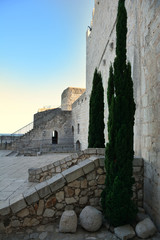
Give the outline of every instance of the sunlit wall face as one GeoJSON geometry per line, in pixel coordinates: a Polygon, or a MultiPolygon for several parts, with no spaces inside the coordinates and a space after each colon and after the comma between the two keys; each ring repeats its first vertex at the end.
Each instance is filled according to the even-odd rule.
{"type": "Polygon", "coordinates": [[[86,33],[87,27],[90,23],[94,1],[92,0],[61,0],[57,1],[53,0],[30,0],[26,1],[16,0],[14,1],[0,1],[0,87],[1,91],[0,96],[0,107],[1,111],[0,124],[0,133],[11,133],[27,124],[33,120],[33,114],[40,108],[47,105],[60,106],[60,97],[62,91],[69,86],[78,87],[85,87],[85,75],[86,33]]]}

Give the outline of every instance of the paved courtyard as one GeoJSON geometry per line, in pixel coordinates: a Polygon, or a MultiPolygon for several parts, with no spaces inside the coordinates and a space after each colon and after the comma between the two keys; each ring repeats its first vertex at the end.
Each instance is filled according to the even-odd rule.
{"type": "Polygon", "coordinates": [[[0,202],[2,201],[6,201],[15,196],[22,193],[32,186],[34,186],[38,183],[32,183],[28,182],[28,169],[33,167],[34,168],[41,167],[61,159],[71,154],[69,153],[55,153],[38,156],[32,157],[17,156],[19,157],[14,156],[6,156],[12,151],[8,151],[0,150],[0,202]]]}

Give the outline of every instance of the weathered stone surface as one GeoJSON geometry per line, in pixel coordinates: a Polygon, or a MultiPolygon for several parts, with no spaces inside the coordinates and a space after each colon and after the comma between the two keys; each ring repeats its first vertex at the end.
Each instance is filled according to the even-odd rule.
{"type": "Polygon", "coordinates": [[[135,230],[138,237],[143,238],[147,238],[153,236],[156,232],[157,231],[155,226],[153,222],[152,222],[150,218],[147,218],[137,224],[135,230]]]}
{"type": "Polygon", "coordinates": [[[76,165],[62,172],[62,174],[68,183],[69,183],[84,175],[84,173],[82,169],[81,167],[80,169],[80,167],[76,165]]]}
{"type": "Polygon", "coordinates": [[[82,188],[87,188],[87,179],[85,179],[81,181],[81,188],[84,189],[82,188]]]}
{"type": "Polygon", "coordinates": [[[88,201],[88,196],[83,196],[85,197],[81,197],[79,201],[79,204],[82,205],[86,204],[88,201]]]}
{"type": "Polygon", "coordinates": [[[10,206],[12,210],[13,213],[16,213],[23,209],[27,206],[22,194],[10,200],[10,206]]]}
{"type": "Polygon", "coordinates": [[[56,209],[59,210],[63,208],[64,207],[63,203],[57,203],[56,205],[56,209]]]}
{"type": "Polygon", "coordinates": [[[51,194],[51,191],[48,184],[46,183],[48,182],[44,182],[37,184],[35,187],[38,193],[41,198],[45,197],[49,194],[51,194]]]}
{"type": "Polygon", "coordinates": [[[52,209],[45,209],[45,211],[43,215],[43,217],[53,217],[55,213],[56,212],[52,209]]]}
{"type": "Polygon", "coordinates": [[[20,225],[20,221],[18,220],[13,220],[11,224],[13,228],[14,227],[19,227],[20,225]]]}
{"type": "Polygon", "coordinates": [[[55,175],[55,176],[48,180],[47,179],[48,184],[50,187],[52,192],[56,192],[56,191],[64,186],[66,181],[60,172],[59,174],[55,175]]]}
{"type": "Polygon", "coordinates": [[[64,193],[65,192],[61,191],[57,193],[56,194],[56,198],[58,202],[62,202],[64,199],[64,193]]]}
{"type": "Polygon", "coordinates": [[[46,201],[45,205],[47,209],[48,208],[55,206],[57,201],[56,198],[57,197],[51,197],[46,201]]]}
{"type": "Polygon", "coordinates": [[[28,190],[23,194],[26,201],[30,206],[31,204],[36,202],[40,199],[39,198],[38,194],[35,188],[33,187],[28,190]]]}
{"type": "Polygon", "coordinates": [[[76,180],[68,184],[69,187],[78,188],[80,188],[80,181],[76,180]]]}
{"type": "Polygon", "coordinates": [[[64,186],[65,196],[68,197],[72,197],[74,194],[75,193],[73,189],[67,186],[65,188],[64,186]]]}
{"type": "Polygon", "coordinates": [[[86,160],[85,160],[79,163],[78,166],[81,166],[79,167],[83,168],[84,173],[86,174],[94,170],[95,167],[93,161],[89,159],[88,159],[86,160]]]}
{"type": "Polygon", "coordinates": [[[4,201],[6,202],[0,202],[0,215],[4,216],[10,213],[9,201],[4,201]]]}
{"type": "Polygon", "coordinates": [[[40,200],[38,205],[37,214],[39,216],[43,214],[44,206],[44,200],[40,200]]]}
{"type": "Polygon", "coordinates": [[[75,198],[71,197],[72,198],[65,198],[65,202],[68,204],[72,204],[77,202],[75,198]]]}
{"type": "Polygon", "coordinates": [[[38,220],[35,218],[28,218],[28,217],[24,219],[23,225],[24,227],[28,226],[26,227],[34,226],[38,225],[40,223],[39,220],[38,220]]]}
{"type": "Polygon", "coordinates": [[[126,225],[122,226],[114,228],[114,232],[116,236],[122,240],[125,240],[133,238],[135,236],[135,232],[133,228],[134,227],[132,227],[129,225],[126,225]]]}
{"type": "Polygon", "coordinates": [[[17,213],[17,216],[21,218],[25,217],[29,215],[29,210],[26,208],[17,213]]]}
{"type": "Polygon", "coordinates": [[[80,223],[83,228],[88,231],[92,232],[96,231],[101,227],[102,223],[102,213],[100,211],[93,207],[89,206],[88,206],[84,208],[80,214],[80,223]]]}
{"type": "Polygon", "coordinates": [[[72,233],[76,232],[77,226],[77,217],[76,213],[72,210],[69,210],[65,211],[62,215],[61,220],[60,218],[59,231],[62,232],[72,232],[72,233]]]}
{"type": "Polygon", "coordinates": [[[105,155],[105,148],[98,148],[96,149],[97,155],[105,155]]]}

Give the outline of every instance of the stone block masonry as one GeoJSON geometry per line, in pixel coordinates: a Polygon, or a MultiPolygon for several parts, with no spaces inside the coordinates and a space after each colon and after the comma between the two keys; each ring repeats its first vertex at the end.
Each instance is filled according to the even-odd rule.
{"type": "MultiPolygon", "coordinates": [[[[93,155],[93,157],[99,155],[103,155],[104,157],[105,150],[104,148],[100,149],[102,148],[97,149],[91,148],[92,149],[87,149],[78,153],[73,154],[61,160],[55,162],[51,164],[45,166],[41,168],[30,168],[28,171],[28,180],[31,182],[41,182],[45,180],[47,180],[61,172],[83,161],[93,155]]],[[[87,166],[86,167],[87,169],[87,166]]]]}
{"type": "MultiPolygon", "coordinates": [[[[41,224],[46,224],[54,221],[61,216],[64,210],[74,210],[78,216],[81,211],[86,205],[90,205],[95,207],[101,211],[100,198],[102,190],[103,192],[105,178],[104,163],[104,158],[99,156],[95,157],[91,156],[91,157],[76,165],[60,173],[48,180],[38,184],[36,187],[31,189],[23,194],[12,200],[7,204],[6,202],[0,205],[0,228],[1,232],[6,232],[10,229],[14,230],[34,226],[41,224]]],[[[138,204],[138,206],[142,206],[143,196],[139,193],[141,190],[143,195],[143,161],[140,159],[135,159],[134,164],[135,172],[134,174],[136,182],[134,188],[134,199],[138,204]]]]}

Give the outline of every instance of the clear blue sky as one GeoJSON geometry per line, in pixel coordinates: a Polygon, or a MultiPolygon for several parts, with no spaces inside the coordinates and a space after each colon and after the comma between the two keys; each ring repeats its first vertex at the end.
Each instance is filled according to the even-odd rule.
{"type": "Polygon", "coordinates": [[[0,78],[1,92],[0,107],[1,111],[0,124],[0,133],[11,133],[27,124],[33,120],[33,114],[37,112],[38,108],[48,105],[60,105],[60,95],[63,90],[69,86],[76,87],[85,87],[85,71],[86,49],[86,33],[87,27],[90,23],[92,16],[92,10],[94,6],[94,0],[0,0],[0,78]]]}

